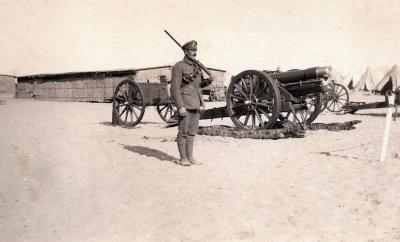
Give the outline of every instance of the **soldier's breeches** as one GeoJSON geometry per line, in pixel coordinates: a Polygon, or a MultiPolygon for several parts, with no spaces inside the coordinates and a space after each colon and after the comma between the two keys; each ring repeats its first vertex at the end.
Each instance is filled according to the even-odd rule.
{"type": "Polygon", "coordinates": [[[181,159],[186,158],[192,158],[193,156],[193,146],[194,138],[198,131],[200,112],[197,110],[187,110],[187,114],[183,117],[179,117],[178,133],[177,138],[177,144],[181,159]]]}
{"type": "Polygon", "coordinates": [[[178,133],[177,137],[177,141],[178,143],[183,140],[188,140],[193,142],[194,138],[198,131],[199,125],[200,111],[198,110],[187,110],[187,114],[183,117],[179,117],[178,133]]]}

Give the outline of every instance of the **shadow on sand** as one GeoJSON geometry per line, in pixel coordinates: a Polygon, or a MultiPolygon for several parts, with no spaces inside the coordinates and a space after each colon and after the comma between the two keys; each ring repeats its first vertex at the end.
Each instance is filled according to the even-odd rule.
{"type": "Polygon", "coordinates": [[[142,146],[132,146],[122,145],[124,148],[130,151],[134,152],[138,154],[156,158],[162,161],[168,161],[173,163],[178,164],[178,159],[164,152],[160,151],[156,149],[146,147],[142,146]]]}
{"type": "Polygon", "coordinates": [[[122,125],[112,124],[112,122],[100,122],[101,125],[110,126],[119,127],[129,129],[140,127],[138,125],[143,124],[164,124],[161,122],[155,122],[147,121],[143,121],[142,123],[141,121],[137,126],[133,127],[129,127],[123,126],[122,125]]]}
{"type": "Polygon", "coordinates": [[[315,154],[320,154],[328,156],[339,157],[348,159],[352,158],[350,159],[355,159],[359,160],[359,158],[354,156],[341,155],[333,154],[330,152],[318,152],[315,154]]]}
{"type": "Polygon", "coordinates": [[[141,127],[139,126],[130,127],[114,124],[111,123],[113,122],[100,122],[99,124],[112,127],[116,127],[126,129],[137,129],[141,127]]]}

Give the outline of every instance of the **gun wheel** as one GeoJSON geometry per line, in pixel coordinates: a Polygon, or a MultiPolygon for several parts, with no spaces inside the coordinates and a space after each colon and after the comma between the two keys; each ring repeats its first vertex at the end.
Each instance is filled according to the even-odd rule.
{"type": "Polygon", "coordinates": [[[275,81],[267,75],[259,71],[251,70],[246,70],[233,77],[227,92],[227,111],[233,122],[238,127],[248,129],[266,129],[272,127],[278,119],[281,107],[281,98],[279,90],[275,81]]]}
{"type": "Polygon", "coordinates": [[[218,100],[216,90],[213,86],[210,91],[209,99],[214,102],[218,100]]]}
{"type": "Polygon", "coordinates": [[[334,89],[334,94],[332,99],[326,101],[325,105],[328,110],[332,112],[339,112],[343,111],[344,107],[348,102],[349,104],[349,93],[345,86],[335,83],[333,87],[334,89]]]}
{"type": "Polygon", "coordinates": [[[118,84],[115,90],[113,98],[113,122],[125,127],[133,127],[137,125],[142,120],[145,110],[146,105],[143,99],[143,93],[141,89],[134,81],[130,80],[124,80],[118,84]]]}
{"type": "Polygon", "coordinates": [[[307,109],[295,110],[294,113],[292,111],[286,112],[282,112],[278,118],[282,121],[290,121],[296,123],[307,124],[307,125],[312,123],[318,116],[321,112],[321,110],[323,106],[323,101],[324,97],[322,93],[319,93],[315,94],[308,94],[305,100],[307,109]]]}

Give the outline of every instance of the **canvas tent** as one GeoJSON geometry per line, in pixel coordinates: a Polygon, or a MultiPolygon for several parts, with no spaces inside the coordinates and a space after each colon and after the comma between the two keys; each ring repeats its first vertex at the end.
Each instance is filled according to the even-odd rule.
{"type": "Polygon", "coordinates": [[[346,85],[349,90],[354,90],[355,88],[354,81],[353,77],[348,78],[350,79],[346,79],[347,83],[346,85]]]}
{"type": "Polygon", "coordinates": [[[355,70],[352,70],[346,74],[344,78],[344,82],[343,84],[350,90],[354,90],[355,88],[355,80],[359,78],[356,77],[358,77],[357,72],[356,74],[355,70]]]}
{"type": "Polygon", "coordinates": [[[393,91],[400,87],[400,71],[398,66],[396,65],[394,65],[384,76],[374,89],[374,90],[378,92],[383,93],[388,90],[392,90],[393,91]]]}
{"type": "Polygon", "coordinates": [[[375,85],[374,77],[373,77],[371,68],[368,67],[361,77],[357,84],[356,83],[355,90],[358,91],[371,91],[374,89],[375,85]]]}

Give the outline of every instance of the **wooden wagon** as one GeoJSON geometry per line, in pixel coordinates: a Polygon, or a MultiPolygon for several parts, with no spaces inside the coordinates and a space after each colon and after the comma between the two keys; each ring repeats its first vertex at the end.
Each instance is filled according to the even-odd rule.
{"type": "Polygon", "coordinates": [[[140,123],[144,115],[147,106],[154,106],[163,121],[167,121],[174,113],[175,109],[170,97],[167,83],[137,83],[133,80],[128,79],[120,82],[115,89],[112,101],[113,105],[112,112],[112,123],[118,125],[129,127],[133,127],[140,123]]]}

